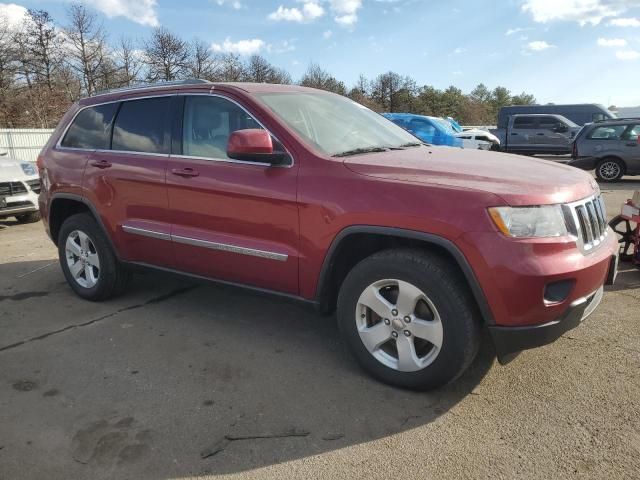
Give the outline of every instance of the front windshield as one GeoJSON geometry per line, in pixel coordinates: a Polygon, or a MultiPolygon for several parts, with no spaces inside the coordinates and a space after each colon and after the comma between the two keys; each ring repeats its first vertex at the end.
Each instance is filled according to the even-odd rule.
{"type": "Polygon", "coordinates": [[[359,104],[341,96],[331,94],[291,92],[293,93],[265,93],[256,95],[289,126],[311,144],[324,153],[331,156],[364,153],[420,145],[420,140],[380,115],[359,104]]]}
{"type": "Polygon", "coordinates": [[[438,123],[444,130],[447,134],[451,135],[455,135],[456,131],[450,123],[450,122],[441,118],[432,117],[432,119],[438,123]]]}

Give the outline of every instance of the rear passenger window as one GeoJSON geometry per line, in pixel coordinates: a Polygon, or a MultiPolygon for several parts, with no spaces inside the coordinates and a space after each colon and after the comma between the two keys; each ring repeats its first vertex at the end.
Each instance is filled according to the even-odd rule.
{"type": "Polygon", "coordinates": [[[159,97],[146,99],[125,101],[122,103],[114,124],[112,150],[151,153],[169,153],[167,122],[170,101],[170,97],[159,97]]]}
{"type": "Polygon", "coordinates": [[[614,126],[603,126],[595,128],[589,136],[588,139],[609,140],[619,140],[624,132],[628,126],[626,125],[618,125],[614,126]]]}
{"type": "Polygon", "coordinates": [[[70,148],[89,149],[109,149],[111,129],[111,125],[117,106],[117,102],[85,108],[74,119],[61,143],[62,147],[70,148]]]}
{"type": "Polygon", "coordinates": [[[245,129],[258,129],[262,128],[249,114],[236,104],[221,97],[209,96],[187,96],[185,100],[183,127],[183,155],[216,159],[228,159],[226,152],[229,137],[232,132],[245,129]]]}
{"type": "Polygon", "coordinates": [[[514,120],[513,127],[513,128],[524,129],[532,129],[536,126],[534,125],[535,121],[533,117],[518,117],[514,120]]]}

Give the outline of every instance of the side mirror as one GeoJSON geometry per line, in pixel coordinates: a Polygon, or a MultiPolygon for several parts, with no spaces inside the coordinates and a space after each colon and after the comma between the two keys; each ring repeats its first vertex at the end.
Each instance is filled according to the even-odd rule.
{"type": "Polygon", "coordinates": [[[275,165],[279,165],[284,163],[287,157],[286,153],[282,151],[275,151],[271,135],[266,130],[258,129],[246,129],[233,132],[228,139],[227,150],[227,156],[232,159],[264,163],[275,165]]]}

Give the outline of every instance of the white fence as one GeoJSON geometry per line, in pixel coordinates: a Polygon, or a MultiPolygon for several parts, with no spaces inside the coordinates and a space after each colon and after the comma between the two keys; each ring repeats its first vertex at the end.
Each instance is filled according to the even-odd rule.
{"type": "Polygon", "coordinates": [[[0,129],[0,150],[7,150],[9,157],[27,161],[35,162],[39,153],[46,143],[54,130],[52,129],[0,129]]]}

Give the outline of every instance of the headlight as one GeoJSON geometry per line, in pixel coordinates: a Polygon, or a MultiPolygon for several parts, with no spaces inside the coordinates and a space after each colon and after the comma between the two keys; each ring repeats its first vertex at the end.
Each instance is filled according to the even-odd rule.
{"type": "Polygon", "coordinates": [[[565,218],[562,209],[561,205],[547,205],[543,206],[523,207],[497,207],[489,208],[490,215],[499,230],[506,236],[519,238],[532,237],[560,237],[568,234],[565,218]]]}
{"type": "Polygon", "coordinates": [[[24,173],[29,176],[36,175],[36,171],[33,165],[29,163],[20,163],[21,167],[24,173]]]}

